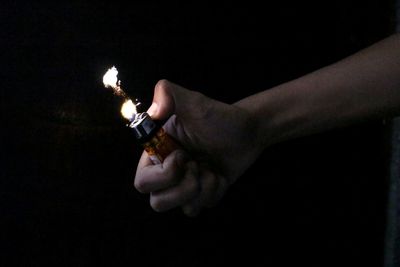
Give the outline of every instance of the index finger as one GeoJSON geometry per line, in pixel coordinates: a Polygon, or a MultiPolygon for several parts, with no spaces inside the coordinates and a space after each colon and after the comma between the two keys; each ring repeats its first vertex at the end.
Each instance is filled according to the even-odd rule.
{"type": "Polygon", "coordinates": [[[146,152],[143,153],[141,158],[139,162],[134,183],[136,188],[143,193],[148,193],[154,191],[165,189],[174,185],[179,182],[185,167],[184,166],[189,157],[183,150],[176,150],[167,156],[162,164],[153,165],[149,157],[146,152]]]}
{"type": "Polygon", "coordinates": [[[153,165],[152,161],[151,161],[149,156],[148,155],[146,151],[143,151],[143,152],[139,161],[138,164],[137,170],[139,170],[147,166],[152,165],[153,165]]]}

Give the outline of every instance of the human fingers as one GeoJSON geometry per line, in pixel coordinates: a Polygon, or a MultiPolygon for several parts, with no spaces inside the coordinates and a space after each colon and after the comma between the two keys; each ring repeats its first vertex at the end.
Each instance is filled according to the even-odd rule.
{"type": "Polygon", "coordinates": [[[134,182],[134,185],[137,190],[142,193],[149,193],[155,191],[162,190],[170,187],[179,183],[183,176],[185,163],[188,161],[189,157],[185,151],[178,149],[180,150],[176,150],[166,157],[163,163],[154,165],[151,162],[146,152],[143,153],[138,165],[138,166],[134,182]]]}
{"type": "Polygon", "coordinates": [[[171,88],[172,84],[166,80],[159,80],[155,86],[152,104],[147,112],[151,117],[155,119],[162,120],[167,118],[173,114],[175,110],[175,102],[171,88]]]}
{"type": "Polygon", "coordinates": [[[200,174],[199,180],[200,184],[201,191],[197,197],[188,203],[182,206],[183,213],[190,217],[193,217],[198,215],[202,208],[207,207],[211,207],[215,205],[222,197],[226,191],[229,185],[226,179],[222,176],[218,175],[211,171],[207,169],[203,169],[200,174]]]}
{"type": "Polygon", "coordinates": [[[153,118],[159,120],[164,120],[175,114],[180,117],[190,119],[197,119],[202,118],[211,112],[213,105],[215,101],[198,92],[189,90],[176,84],[164,79],[157,82],[154,91],[153,102],[147,112],[153,118]]]}
{"type": "Polygon", "coordinates": [[[191,161],[186,164],[185,173],[183,178],[180,183],[167,189],[151,192],[150,199],[150,204],[152,208],[156,211],[160,212],[168,210],[183,205],[197,196],[200,191],[200,185],[198,179],[198,168],[196,162],[191,161]]]}

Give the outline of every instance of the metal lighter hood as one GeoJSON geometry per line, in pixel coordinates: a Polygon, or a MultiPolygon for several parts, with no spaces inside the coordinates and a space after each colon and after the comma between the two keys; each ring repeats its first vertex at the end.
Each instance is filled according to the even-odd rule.
{"type": "Polygon", "coordinates": [[[152,137],[152,136],[159,128],[158,124],[154,121],[151,118],[146,112],[142,112],[144,113],[139,113],[135,118],[129,125],[129,127],[133,129],[136,137],[139,141],[145,141],[152,137]]]}

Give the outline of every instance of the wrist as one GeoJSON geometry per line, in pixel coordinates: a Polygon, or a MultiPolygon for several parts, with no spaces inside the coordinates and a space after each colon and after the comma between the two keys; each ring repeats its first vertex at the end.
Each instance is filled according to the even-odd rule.
{"type": "Polygon", "coordinates": [[[282,133],[279,134],[280,122],[276,110],[273,106],[276,102],[272,99],[274,95],[267,91],[246,98],[234,104],[236,106],[243,110],[249,117],[249,121],[251,121],[253,126],[253,134],[252,138],[255,145],[259,147],[262,150],[269,146],[279,142],[282,135],[282,133]]]}
{"type": "Polygon", "coordinates": [[[295,138],[305,134],[309,123],[312,119],[310,115],[310,110],[307,105],[310,103],[299,98],[298,92],[304,87],[299,82],[293,81],[276,87],[244,99],[234,104],[247,112],[253,119],[255,123],[256,142],[261,145],[263,149],[271,145],[295,138]]]}

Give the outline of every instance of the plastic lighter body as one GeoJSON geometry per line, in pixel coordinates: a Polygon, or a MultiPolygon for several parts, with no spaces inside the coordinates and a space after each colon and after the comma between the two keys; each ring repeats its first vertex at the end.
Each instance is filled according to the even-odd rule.
{"type": "Polygon", "coordinates": [[[129,127],[133,129],[136,137],[138,141],[142,144],[145,150],[148,154],[153,164],[158,164],[162,163],[167,156],[172,152],[178,148],[178,146],[171,136],[169,136],[163,128],[146,113],[138,113],[135,120],[130,123],[129,127]]]}

